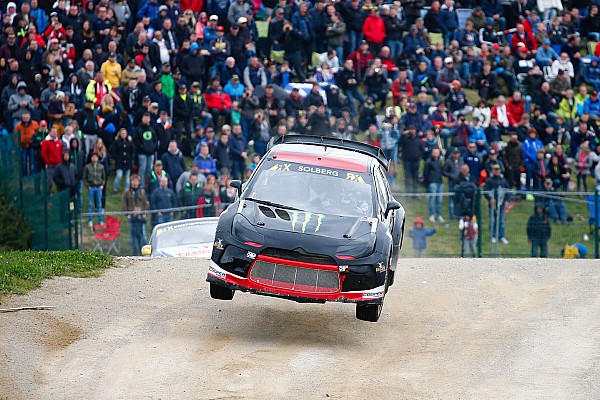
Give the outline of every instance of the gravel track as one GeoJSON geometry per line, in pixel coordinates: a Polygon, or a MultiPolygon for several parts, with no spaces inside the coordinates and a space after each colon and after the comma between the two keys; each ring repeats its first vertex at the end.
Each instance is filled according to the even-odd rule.
{"type": "Polygon", "coordinates": [[[395,283],[388,294],[380,321],[376,324],[355,320],[353,304],[305,304],[237,292],[233,302],[211,300],[205,277],[208,261],[185,259],[142,260],[118,259],[117,266],[96,279],[58,278],[46,281],[43,287],[25,296],[6,296],[1,306],[47,305],[56,307],[52,310],[0,314],[0,399],[348,399],[361,398],[406,399],[600,399],[600,265],[597,260],[532,260],[402,259],[395,283]]]}

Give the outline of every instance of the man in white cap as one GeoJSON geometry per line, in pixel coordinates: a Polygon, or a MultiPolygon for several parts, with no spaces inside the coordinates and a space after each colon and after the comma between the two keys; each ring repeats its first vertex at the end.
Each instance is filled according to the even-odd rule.
{"type": "Polygon", "coordinates": [[[215,39],[217,38],[217,29],[218,21],[219,19],[217,15],[210,15],[208,25],[205,27],[203,32],[204,36],[204,45],[205,49],[210,47],[210,42],[215,39]]]}

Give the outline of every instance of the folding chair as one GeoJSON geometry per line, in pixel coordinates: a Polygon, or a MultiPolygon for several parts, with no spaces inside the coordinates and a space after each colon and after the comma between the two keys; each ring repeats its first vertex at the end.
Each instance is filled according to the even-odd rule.
{"type": "Polygon", "coordinates": [[[121,220],[113,216],[106,216],[106,227],[104,231],[92,234],[96,244],[93,251],[98,251],[116,255],[120,253],[120,232],[121,220]]]}

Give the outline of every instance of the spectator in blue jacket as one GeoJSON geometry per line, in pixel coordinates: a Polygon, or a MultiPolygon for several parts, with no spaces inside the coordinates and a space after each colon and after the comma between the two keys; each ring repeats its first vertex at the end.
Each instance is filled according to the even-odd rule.
{"type": "Polygon", "coordinates": [[[541,67],[547,66],[551,66],[553,62],[559,58],[558,54],[554,50],[551,46],[551,42],[549,38],[545,38],[542,42],[542,46],[537,48],[537,52],[535,58],[537,64],[541,67]]]}
{"type": "Polygon", "coordinates": [[[243,95],[245,90],[245,86],[241,83],[240,84],[240,79],[238,75],[233,75],[229,81],[224,87],[223,91],[230,96],[232,101],[241,101],[243,95]]]}
{"type": "Polygon", "coordinates": [[[198,164],[199,172],[204,174],[207,178],[211,174],[216,175],[216,163],[212,156],[209,154],[209,150],[208,143],[204,142],[201,142],[200,153],[194,158],[194,162],[198,164]]]}
{"type": "Polygon", "coordinates": [[[140,20],[145,17],[147,17],[151,20],[155,19],[158,16],[160,3],[159,5],[158,0],[147,0],[140,8],[136,15],[138,20],[140,20]]]}
{"type": "Polygon", "coordinates": [[[426,238],[435,234],[438,231],[435,229],[429,230],[424,227],[423,219],[418,216],[415,220],[413,228],[409,231],[409,235],[413,240],[413,248],[415,257],[422,257],[423,251],[427,248],[426,238]]]}
{"type": "Polygon", "coordinates": [[[591,63],[584,68],[583,74],[583,78],[585,82],[593,86],[595,91],[600,91],[600,58],[594,55],[591,59],[591,63]]]}
{"type": "Polygon", "coordinates": [[[458,30],[459,26],[457,13],[453,5],[453,0],[445,0],[444,4],[441,8],[439,16],[439,22],[442,29],[444,40],[444,44],[447,48],[452,40],[458,40],[458,30]]]}
{"type": "Polygon", "coordinates": [[[590,117],[597,120],[600,116],[600,101],[598,97],[598,91],[594,90],[590,95],[584,102],[584,113],[590,114],[590,117]]]}
{"type": "MultiPolygon", "coordinates": [[[[151,198],[152,210],[161,210],[176,208],[177,204],[177,199],[174,191],[168,187],[169,183],[169,180],[165,175],[159,179],[159,188],[158,188],[152,192],[151,198]]],[[[173,211],[166,212],[164,211],[159,211],[157,214],[156,223],[159,224],[171,221],[174,215],[173,211]]]]}
{"type": "Polygon", "coordinates": [[[528,136],[522,144],[522,148],[524,159],[526,171],[526,186],[529,191],[532,187],[532,181],[534,177],[535,173],[537,154],[538,150],[543,149],[543,145],[541,141],[537,138],[537,131],[533,128],[528,131],[528,136]]]}

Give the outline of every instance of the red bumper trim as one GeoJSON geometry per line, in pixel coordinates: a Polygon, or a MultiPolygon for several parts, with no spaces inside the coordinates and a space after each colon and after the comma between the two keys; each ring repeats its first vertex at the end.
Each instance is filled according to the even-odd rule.
{"type": "MultiPolygon", "coordinates": [[[[368,290],[347,292],[338,291],[334,293],[309,293],[281,288],[276,288],[255,282],[247,278],[241,277],[224,270],[211,260],[208,271],[208,275],[229,284],[245,288],[257,292],[300,298],[314,299],[328,301],[348,302],[371,301],[381,300],[384,296],[384,287],[382,286],[368,290]]],[[[268,258],[260,257],[266,261],[268,258]]]]}

